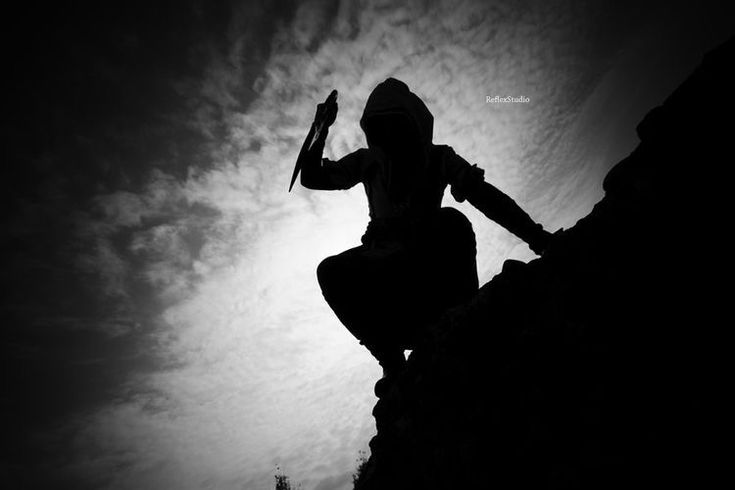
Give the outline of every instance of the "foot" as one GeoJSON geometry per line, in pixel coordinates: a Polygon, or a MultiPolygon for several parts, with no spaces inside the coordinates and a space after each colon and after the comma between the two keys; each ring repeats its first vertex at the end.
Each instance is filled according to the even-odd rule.
{"type": "Polygon", "coordinates": [[[406,362],[403,351],[396,349],[392,349],[389,351],[381,354],[378,359],[379,363],[383,369],[383,378],[393,377],[398,374],[404,369],[406,362]]]}
{"type": "Polygon", "coordinates": [[[384,397],[388,392],[394,381],[403,370],[405,368],[406,362],[402,351],[395,351],[387,355],[380,356],[379,362],[383,370],[383,377],[376,383],[374,392],[377,397],[380,398],[384,397]]]}

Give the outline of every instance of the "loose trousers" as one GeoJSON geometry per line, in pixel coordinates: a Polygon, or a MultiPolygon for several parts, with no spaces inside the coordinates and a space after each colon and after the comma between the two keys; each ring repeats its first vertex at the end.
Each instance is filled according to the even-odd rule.
{"type": "Polygon", "coordinates": [[[475,235],[470,222],[460,211],[448,207],[440,209],[418,229],[411,233],[410,239],[379,236],[369,242],[324,259],[317,268],[317,276],[324,298],[347,329],[376,356],[387,349],[412,349],[423,328],[436,319],[448,308],[468,299],[478,291],[475,235]]]}

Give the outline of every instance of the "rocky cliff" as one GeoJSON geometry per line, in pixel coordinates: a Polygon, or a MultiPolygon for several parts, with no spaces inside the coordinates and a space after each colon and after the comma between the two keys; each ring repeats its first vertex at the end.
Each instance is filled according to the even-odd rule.
{"type": "Polygon", "coordinates": [[[568,230],[558,233],[544,256],[528,264],[507,260],[501,273],[483,286],[473,300],[449,311],[411,354],[406,372],[381,395],[374,411],[378,435],[370,442],[371,454],[356,489],[558,488],[663,488],[675,484],[697,488],[716,478],[724,454],[717,449],[724,430],[718,396],[728,386],[722,380],[728,302],[730,226],[726,172],[735,160],[732,155],[735,76],[735,38],[728,42],[707,54],[695,72],[660,106],[650,111],[637,128],[641,144],[609,172],[604,182],[605,196],[589,215],[568,230]]]}

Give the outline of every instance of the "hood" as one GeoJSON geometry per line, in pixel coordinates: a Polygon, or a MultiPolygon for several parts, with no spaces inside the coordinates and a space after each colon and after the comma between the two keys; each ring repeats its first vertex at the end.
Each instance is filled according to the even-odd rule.
{"type": "Polygon", "coordinates": [[[408,88],[404,82],[391,77],[380,83],[374,88],[367,100],[360,122],[360,126],[367,135],[365,122],[373,115],[401,114],[409,118],[416,127],[422,145],[427,153],[432,144],[433,128],[433,116],[422,100],[408,88]]]}
{"type": "Polygon", "coordinates": [[[416,144],[419,154],[414,154],[413,165],[409,164],[394,165],[381,163],[381,167],[390,198],[395,203],[403,202],[411,196],[415,190],[425,184],[431,151],[433,131],[433,116],[421,99],[409,89],[405,83],[394,78],[388,78],[376,86],[369,96],[359,124],[365,133],[369,146],[371,140],[368,129],[368,122],[373,116],[396,115],[404,116],[417,132],[414,136],[419,141],[408,141],[403,142],[413,149],[416,144]]]}

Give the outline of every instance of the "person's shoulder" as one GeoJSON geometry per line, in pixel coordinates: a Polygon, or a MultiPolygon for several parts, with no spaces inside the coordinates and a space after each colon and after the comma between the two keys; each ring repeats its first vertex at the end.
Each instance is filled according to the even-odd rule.
{"type": "Polygon", "coordinates": [[[385,153],[377,147],[363,147],[352,153],[356,153],[364,164],[368,165],[384,160],[386,157],[385,153]]]}
{"type": "Polygon", "coordinates": [[[439,157],[440,160],[451,160],[459,156],[458,154],[452,146],[447,144],[432,144],[431,152],[433,157],[439,157]]]}
{"type": "Polygon", "coordinates": [[[384,152],[376,148],[362,147],[348,154],[343,157],[341,162],[345,168],[349,169],[357,175],[359,175],[360,180],[364,180],[370,178],[381,165],[385,158],[384,152]]]}
{"type": "Polygon", "coordinates": [[[366,148],[361,147],[351,152],[346,154],[339,159],[340,164],[351,164],[362,165],[366,163],[371,157],[370,150],[366,148]]]}
{"type": "Polygon", "coordinates": [[[432,144],[431,155],[432,160],[444,167],[448,166],[451,167],[455,166],[460,163],[462,159],[456,152],[452,146],[447,144],[432,144]]]}
{"type": "Polygon", "coordinates": [[[449,145],[445,144],[432,144],[431,146],[431,150],[432,154],[442,155],[442,156],[448,153],[453,153],[454,149],[449,145]]]}

